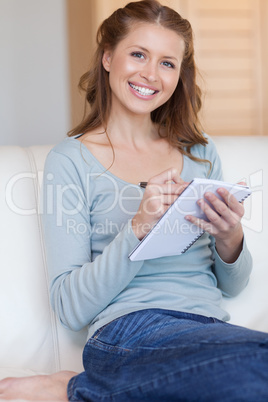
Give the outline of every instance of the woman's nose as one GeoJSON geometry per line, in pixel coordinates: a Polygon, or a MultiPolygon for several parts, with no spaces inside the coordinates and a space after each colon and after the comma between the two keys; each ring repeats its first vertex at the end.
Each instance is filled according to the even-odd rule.
{"type": "Polygon", "coordinates": [[[158,72],[157,65],[154,63],[147,63],[143,68],[141,72],[140,73],[141,77],[146,79],[146,80],[150,82],[154,82],[158,80],[158,72]]]}

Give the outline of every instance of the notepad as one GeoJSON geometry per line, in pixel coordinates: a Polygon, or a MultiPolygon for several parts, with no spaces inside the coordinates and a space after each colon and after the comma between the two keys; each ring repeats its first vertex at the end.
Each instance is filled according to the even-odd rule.
{"type": "Polygon", "coordinates": [[[244,201],[251,193],[249,187],[243,185],[233,184],[221,181],[201,178],[194,178],[164,214],[156,224],[138,244],[129,255],[130,261],[137,261],[182,254],[186,252],[202,235],[205,231],[185,219],[185,215],[192,215],[206,220],[206,216],[196,202],[202,198],[207,191],[214,193],[217,197],[221,199],[220,195],[215,191],[220,187],[226,188],[240,202],[244,201]]]}

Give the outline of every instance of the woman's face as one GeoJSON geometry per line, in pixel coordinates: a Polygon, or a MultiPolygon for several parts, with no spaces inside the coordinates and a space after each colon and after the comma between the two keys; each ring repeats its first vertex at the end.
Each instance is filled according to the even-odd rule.
{"type": "Polygon", "coordinates": [[[172,95],[177,85],[180,74],[180,69],[184,53],[184,42],[182,38],[173,31],[156,24],[139,23],[134,25],[125,39],[121,40],[114,51],[105,50],[103,57],[103,66],[109,73],[109,77],[112,94],[112,111],[125,112],[135,114],[148,114],[166,102],[172,95]]]}

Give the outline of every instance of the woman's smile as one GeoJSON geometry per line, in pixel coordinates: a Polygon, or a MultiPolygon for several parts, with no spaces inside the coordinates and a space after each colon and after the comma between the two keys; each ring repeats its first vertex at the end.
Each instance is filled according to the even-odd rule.
{"type": "Polygon", "coordinates": [[[153,89],[152,87],[147,87],[143,85],[139,85],[129,82],[130,89],[133,94],[139,97],[141,96],[142,98],[146,99],[150,99],[159,92],[157,89],[153,89]]]}

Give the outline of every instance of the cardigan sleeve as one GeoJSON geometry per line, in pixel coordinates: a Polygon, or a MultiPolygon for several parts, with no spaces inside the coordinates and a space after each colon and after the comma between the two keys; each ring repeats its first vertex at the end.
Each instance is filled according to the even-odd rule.
{"type": "Polygon", "coordinates": [[[138,240],[132,231],[130,219],[110,244],[105,247],[102,254],[97,256],[93,262],[91,258],[91,227],[88,201],[83,186],[83,179],[72,160],[65,155],[52,151],[48,156],[45,166],[43,184],[43,224],[49,276],[51,304],[62,324],[73,330],[79,330],[87,325],[130,283],[142,266],[142,262],[131,262],[128,258],[128,254],[136,245],[138,240]],[[70,225],[74,220],[78,231],[71,230],[70,225]]]}
{"type": "MultiPolygon", "coordinates": [[[[224,295],[231,297],[238,295],[246,286],[249,280],[250,274],[252,270],[252,258],[246,243],[245,237],[243,240],[243,247],[239,256],[235,262],[231,264],[229,264],[223,261],[217,252],[214,237],[211,235],[211,247],[213,262],[213,270],[217,280],[217,285],[224,295]]],[[[212,164],[208,177],[217,180],[223,180],[221,164],[220,158],[214,143],[209,136],[208,139],[209,143],[205,153],[204,158],[210,160],[212,164]]]]}

